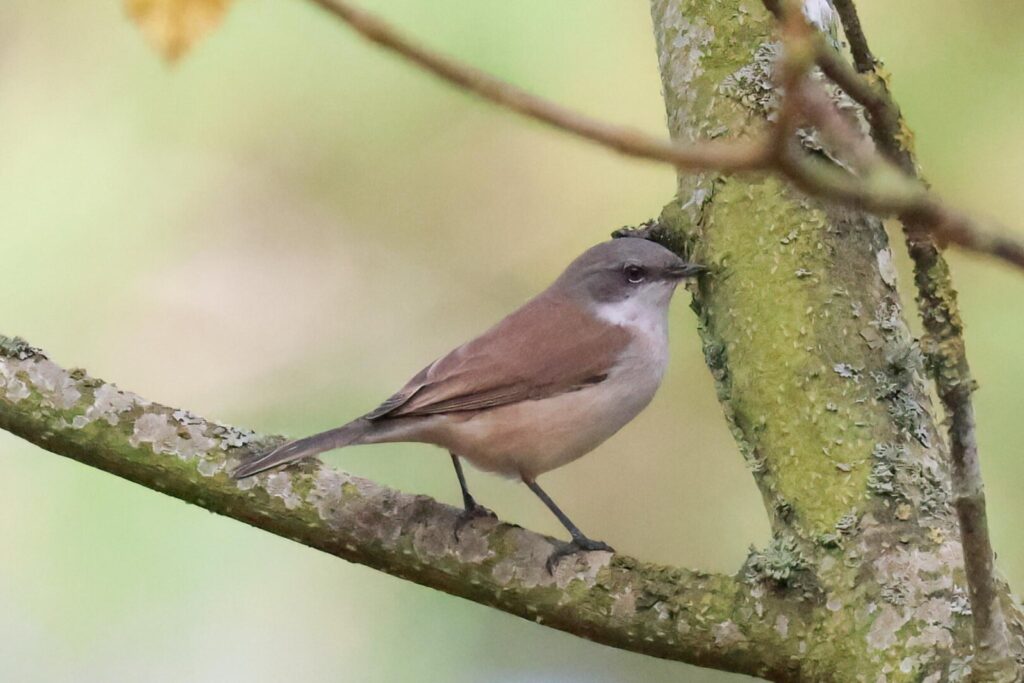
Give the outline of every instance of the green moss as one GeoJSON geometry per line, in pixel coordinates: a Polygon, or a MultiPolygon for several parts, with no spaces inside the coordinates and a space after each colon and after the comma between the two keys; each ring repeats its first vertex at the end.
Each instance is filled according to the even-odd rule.
{"type": "MultiPolygon", "coordinates": [[[[809,539],[831,532],[837,520],[846,513],[869,474],[868,457],[872,443],[870,426],[889,421],[887,414],[865,398],[866,390],[853,369],[871,366],[870,348],[858,337],[849,296],[836,292],[836,284],[845,281],[847,291],[862,288],[860,271],[836,273],[834,240],[829,216],[790,197],[782,182],[768,176],[760,179],[720,181],[700,227],[705,238],[696,245],[696,257],[711,268],[693,302],[700,319],[705,357],[742,452],[762,481],[762,488],[775,508],[779,499],[792,506],[794,522],[804,526],[809,539]],[[825,278],[801,276],[805,272],[825,274],[825,278]],[[835,371],[833,367],[851,367],[849,374],[835,371]]],[[[664,211],[661,221],[685,233],[692,230],[683,211],[664,211]]]]}

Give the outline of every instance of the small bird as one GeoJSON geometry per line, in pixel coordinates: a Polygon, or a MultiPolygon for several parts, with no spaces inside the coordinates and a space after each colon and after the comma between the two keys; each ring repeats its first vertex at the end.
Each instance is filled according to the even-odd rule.
{"type": "Polygon", "coordinates": [[[521,480],[538,496],[570,533],[572,541],[553,553],[547,567],[573,552],[612,549],[605,543],[587,538],[537,483],[538,476],[578,459],[612,436],[647,406],[662,381],[668,358],[667,318],[670,300],[679,282],[706,270],[704,266],[685,261],[663,246],[642,238],[626,237],[600,243],[576,258],[552,285],[487,331],[427,366],[378,408],[342,426],[288,443],[243,463],[231,474],[236,480],[349,445],[394,442],[424,442],[448,450],[460,485],[465,510],[460,523],[492,512],[478,504],[467,488],[461,458],[481,469],[521,480]]]}

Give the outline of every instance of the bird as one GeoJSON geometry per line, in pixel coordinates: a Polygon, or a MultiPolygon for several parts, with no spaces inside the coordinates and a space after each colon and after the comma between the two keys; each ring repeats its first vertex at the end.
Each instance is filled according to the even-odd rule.
{"type": "Polygon", "coordinates": [[[613,550],[608,544],[586,537],[537,482],[538,477],[588,454],[637,416],[651,401],[661,383],[668,361],[668,309],[678,283],[707,271],[705,266],[689,262],[660,244],[641,237],[622,237],[597,244],[578,256],[549,287],[476,338],[429,364],[375,409],[339,427],[292,441],[245,461],[230,474],[237,480],[305,460],[327,451],[353,445],[398,442],[421,442],[441,447],[449,453],[460,486],[464,509],[456,526],[492,512],[477,502],[468,489],[461,461],[465,460],[479,469],[522,481],[544,504],[569,532],[571,540],[557,548],[548,560],[549,571],[562,557],[584,551],[613,550]]]}

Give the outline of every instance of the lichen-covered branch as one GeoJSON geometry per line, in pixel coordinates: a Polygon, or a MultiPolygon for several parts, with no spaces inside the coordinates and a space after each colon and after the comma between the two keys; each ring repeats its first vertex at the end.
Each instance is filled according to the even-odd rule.
{"type": "Polygon", "coordinates": [[[858,71],[862,73],[872,73],[877,65],[875,58],[869,47],[853,0],[833,0],[836,10],[840,17],[844,32],[850,45],[851,53],[854,59],[854,63],[858,71]]]}
{"type": "Polygon", "coordinates": [[[317,463],[236,482],[224,472],[249,453],[282,441],[279,437],[260,436],[148,401],[77,370],[67,371],[22,341],[0,336],[0,427],[50,451],[325,552],[555,628],[622,649],[741,673],[786,678],[799,669],[799,644],[809,637],[806,606],[745,579],[650,564],[605,552],[594,552],[560,563],[553,576],[544,565],[553,548],[550,538],[491,519],[474,520],[455,537],[456,509],[422,496],[401,493],[317,463]]]}
{"type": "MultiPolygon", "coordinates": [[[[974,646],[980,680],[1016,680],[1021,673],[1009,650],[1008,633],[995,572],[994,554],[987,523],[986,504],[978,454],[974,413],[971,396],[974,386],[966,353],[956,294],[947,265],[927,226],[929,220],[942,220],[938,217],[907,212],[901,216],[909,253],[914,264],[918,303],[928,339],[929,365],[940,398],[949,416],[949,441],[952,485],[965,559],[965,568],[973,612],[974,646]]],[[[884,109],[897,114],[872,120],[873,137],[880,148],[888,151],[908,174],[917,174],[913,153],[908,143],[910,137],[883,79],[876,74],[877,63],[869,47],[853,0],[837,0],[836,4],[858,71],[877,80],[881,98],[889,103],[884,109]]]]}
{"type": "MultiPolygon", "coordinates": [[[[695,297],[705,352],[727,418],[765,500],[776,540],[765,552],[786,566],[808,566],[832,616],[820,625],[842,649],[808,650],[819,680],[917,681],[962,680],[974,656],[966,596],[963,549],[952,506],[948,453],[928,398],[923,353],[906,326],[897,294],[892,254],[881,223],[869,215],[817,202],[812,196],[833,196],[804,183],[798,193],[771,175],[728,176],[710,173],[679,175],[679,196],[661,215],[662,238],[712,267],[695,297]]],[[[747,136],[769,120],[791,117],[773,79],[782,44],[774,18],[763,8],[741,0],[650,0],[670,131],[677,140],[699,139],[711,132],[722,138],[747,136]]],[[[832,161],[820,130],[801,130],[797,132],[803,150],[820,156],[823,172],[809,181],[829,183],[849,173],[832,161]]],[[[998,586],[995,596],[1009,604],[1006,586],[998,586]]]]}

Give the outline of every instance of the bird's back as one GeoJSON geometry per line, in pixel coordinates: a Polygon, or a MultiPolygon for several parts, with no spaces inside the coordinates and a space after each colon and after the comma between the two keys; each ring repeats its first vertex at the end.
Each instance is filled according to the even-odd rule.
{"type": "Polygon", "coordinates": [[[372,420],[450,413],[487,409],[527,400],[535,400],[574,391],[604,381],[607,369],[628,346],[631,336],[624,328],[597,320],[574,302],[551,292],[544,292],[478,337],[459,347],[422,370],[399,391],[365,417],[372,420]]]}

